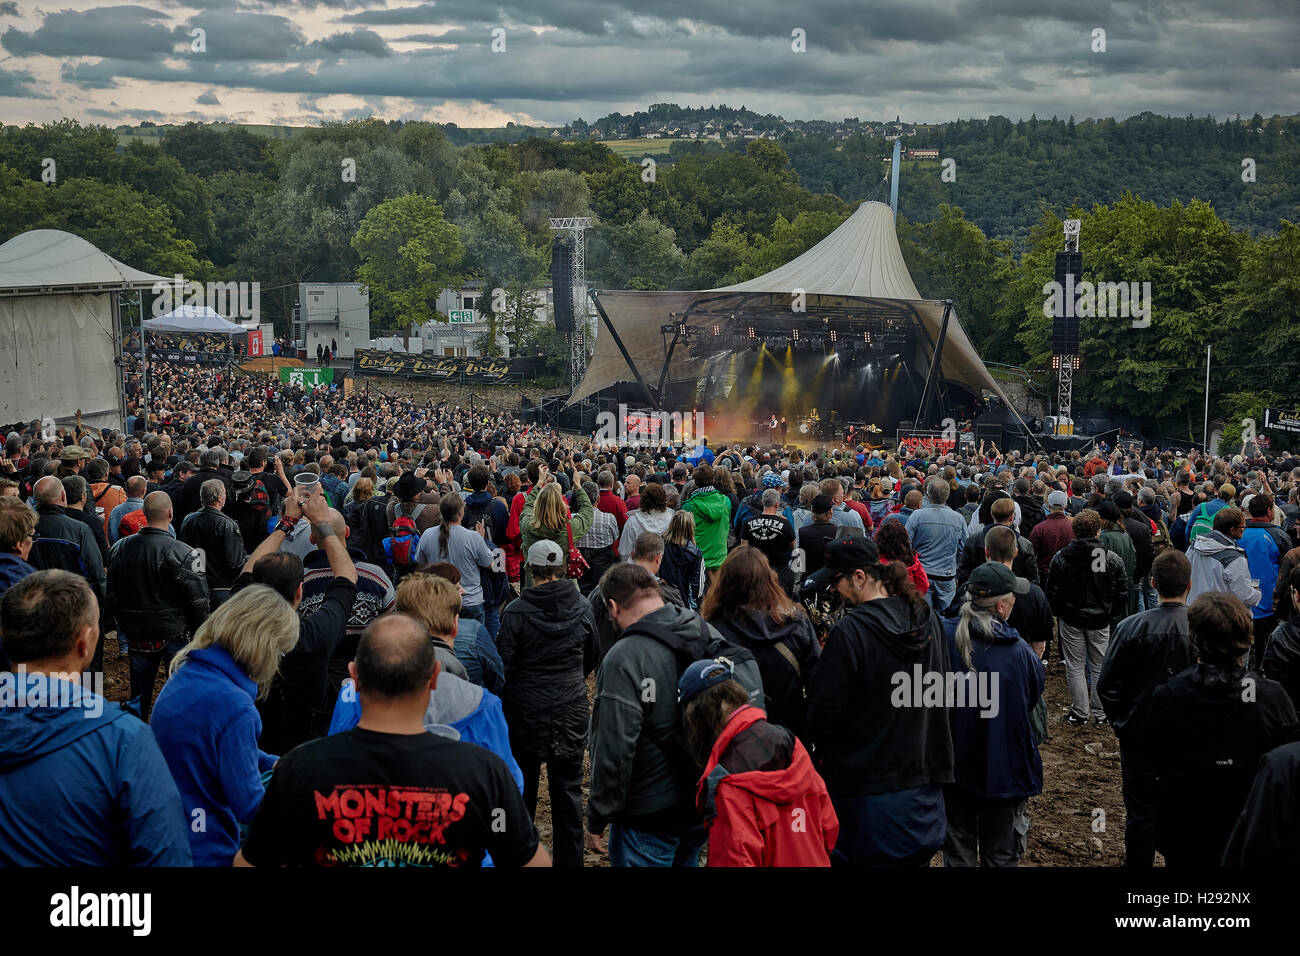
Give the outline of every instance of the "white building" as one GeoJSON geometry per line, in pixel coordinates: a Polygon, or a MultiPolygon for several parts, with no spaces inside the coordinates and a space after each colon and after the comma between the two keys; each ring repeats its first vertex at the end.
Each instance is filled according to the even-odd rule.
{"type": "MultiPolygon", "coordinates": [[[[485,290],[481,281],[469,281],[457,288],[444,289],[437,301],[436,308],[451,319],[449,323],[433,322],[424,324],[412,330],[412,337],[419,335],[425,350],[447,357],[477,357],[483,354],[477,344],[482,335],[488,330],[488,322],[480,306],[488,304],[482,298],[491,295],[491,290],[485,290]]],[[[549,315],[553,301],[550,286],[534,290],[541,299],[541,305],[549,315]]],[[[511,345],[502,329],[496,339],[504,357],[510,357],[511,345]]]]}
{"type": "Polygon", "coordinates": [[[367,348],[370,341],[370,315],[368,294],[360,283],[324,283],[300,283],[298,301],[293,313],[293,337],[306,352],[309,361],[315,359],[317,345],[330,348],[340,358],[351,358],[357,348],[367,348]]]}

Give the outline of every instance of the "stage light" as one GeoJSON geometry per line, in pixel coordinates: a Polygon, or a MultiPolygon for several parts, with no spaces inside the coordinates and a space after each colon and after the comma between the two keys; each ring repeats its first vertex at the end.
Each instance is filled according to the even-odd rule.
{"type": "Polygon", "coordinates": [[[720,326],[716,324],[712,328],[712,335],[716,336],[720,335],[720,326]]]}
{"type": "Polygon", "coordinates": [[[799,335],[799,331],[796,327],[792,332],[792,340],[796,342],[799,341],[800,336],[799,335]]]}
{"type": "Polygon", "coordinates": [[[871,335],[869,331],[864,331],[863,335],[863,339],[864,343],[869,345],[871,342],[871,335]]]}
{"type": "Polygon", "coordinates": [[[756,329],[752,326],[748,326],[748,338],[752,339],[756,337],[756,329]]]}
{"type": "Polygon", "coordinates": [[[837,339],[837,333],[835,330],[831,330],[829,334],[830,336],[830,342],[835,343],[837,339]]]}
{"type": "Polygon", "coordinates": [[[681,336],[687,334],[687,325],[678,325],[678,332],[681,336]]]}

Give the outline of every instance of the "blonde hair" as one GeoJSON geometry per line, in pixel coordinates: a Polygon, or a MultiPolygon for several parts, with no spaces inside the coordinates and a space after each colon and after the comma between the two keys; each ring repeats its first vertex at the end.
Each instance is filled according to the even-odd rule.
{"type": "Polygon", "coordinates": [[[364,502],[370,499],[374,494],[374,483],[370,477],[359,477],[356,482],[353,491],[353,500],[360,502],[364,502]]]}
{"type": "Polygon", "coordinates": [[[461,598],[457,586],[445,578],[426,573],[415,573],[403,578],[396,591],[396,610],[414,617],[422,623],[431,636],[441,638],[454,638],[458,628],[458,619],[461,609],[461,598]]]}
{"type": "Polygon", "coordinates": [[[244,588],[213,612],[199,628],[191,640],[173,658],[169,673],[174,675],[185,662],[192,651],[217,646],[224,648],[235,661],[258,686],[258,699],[265,697],[283,656],[295,647],[299,638],[299,619],[294,609],[276,590],[264,585],[255,584],[244,588]]]}
{"type": "Polygon", "coordinates": [[[695,519],[691,512],[682,510],[675,512],[663,536],[666,544],[673,544],[681,546],[695,543],[695,519]]]}
{"type": "Polygon", "coordinates": [[[559,532],[565,530],[568,525],[568,514],[562,491],[558,483],[552,482],[544,487],[539,494],[534,510],[533,527],[559,532]]]}

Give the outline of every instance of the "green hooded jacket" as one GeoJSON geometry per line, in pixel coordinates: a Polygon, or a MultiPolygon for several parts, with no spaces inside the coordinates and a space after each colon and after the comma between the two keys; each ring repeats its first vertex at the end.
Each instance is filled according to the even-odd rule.
{"type": "Polygon", "coordinates": [[[719,567],[727,556],[728,531],[731,517],[731,503],[727,497],[711,486],[693,493],[682,505],[682,509],[693,514],[695,519],[695,542],[702,552],[705,567],[711,569],[719,567]]]}

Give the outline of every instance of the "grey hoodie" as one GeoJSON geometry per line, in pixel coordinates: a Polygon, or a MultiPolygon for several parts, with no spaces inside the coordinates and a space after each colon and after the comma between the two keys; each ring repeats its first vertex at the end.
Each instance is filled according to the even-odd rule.
{"type": "MultiPolygon", "coordinates": [[[[669,758],[672,737],[678,725],[677,683],[679,674],[675,652],[654,637],[634,633],[618,639],[598,667],[589,738],[591,785],[588,802],[588,831],[599,834],[610,821],[635,829],[660,830],[698,819],[693,803],[697,775],[675,772],[669,758]]],[[[662,625],[687,640],[699,638],[699,614],[668,603],[643,617],[643,623],[662,625]]],[[[717,631],[708,626],[711,647],[722,641],[717,631]]]]}
{"type": "Polygon", "coordinates": [[[1249,607],[1254,607],[1261,599],[1260,588],[1250,583],[1251,577],[1247,555],[1237,542],[1219,531],[1209,531],[1198,535],[1188,553],[1191,564],[1191,589],[1186,600],[1189,606],[1202,594],[1214,591],[1232,593],[1249,607]]]}

